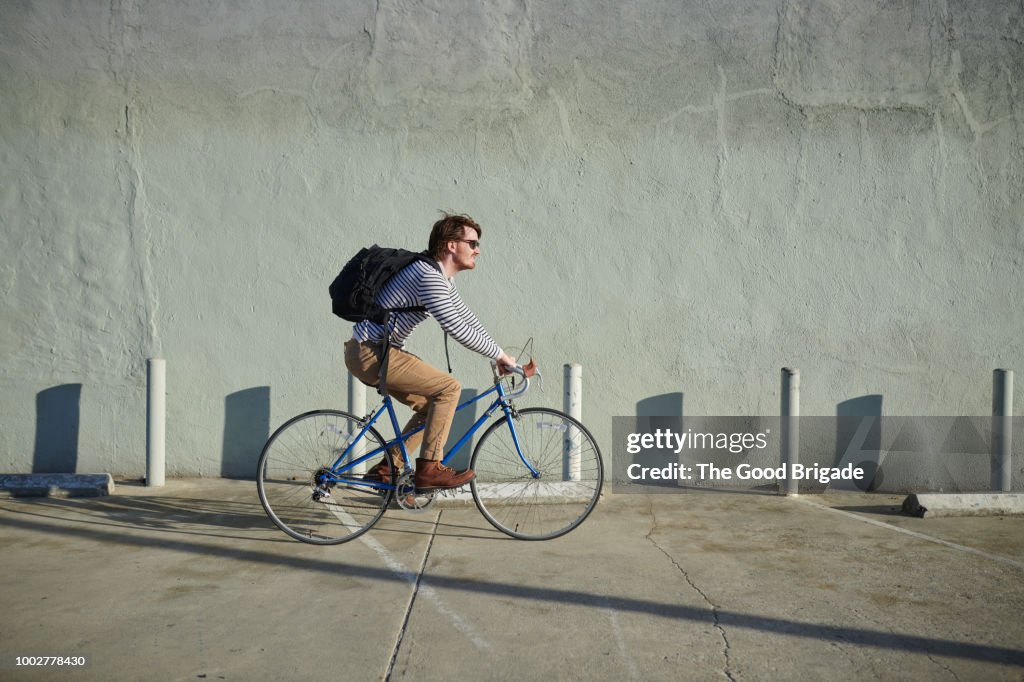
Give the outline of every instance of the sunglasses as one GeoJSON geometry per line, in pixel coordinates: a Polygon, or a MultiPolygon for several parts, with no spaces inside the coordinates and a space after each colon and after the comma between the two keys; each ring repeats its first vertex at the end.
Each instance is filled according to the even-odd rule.
{"type": "Polygon", "coordinates": [[[452,241],[454,241],[467,243],[472,249],[478,249],[481,243],[479,240],[457,239],[452,241]]]}

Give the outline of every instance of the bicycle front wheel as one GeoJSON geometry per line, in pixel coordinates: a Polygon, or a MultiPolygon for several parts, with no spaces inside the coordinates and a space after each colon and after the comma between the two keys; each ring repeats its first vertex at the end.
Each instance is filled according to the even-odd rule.
{"type": "Polygon", "coordinates": [[[488,427],[474,451],[470,466],[477,475],[471,483],[472,496],[479,511],[495,528],[515,538],[529,540],[543,540],[555,538],[570,532],[586,519],[598,501],[603,483],[603,466],[599,449],[593,437],[581,423],[563,412],[546,408],[527,408],[518,411],[512,419],[504,418],[488,427]]]}
{"type": "MultiPolygon", "coordinates": [[[[333,410],[318,410],[296,416],[278,428],[265,445],[258,463],[257,482],[260,500],[270,519],[290,537],[313,544],[338,544],[359,536],[375,524],[386,510],[394,491],[362,480],[362,474],[352,470],[334,476],[330,469],[365,425],[353,415],[333,410]]],[[[335,470],[340,470],[362,455],[382,446],[384,442],[379,433],[370,428],[365,433],[335,470]]]]}

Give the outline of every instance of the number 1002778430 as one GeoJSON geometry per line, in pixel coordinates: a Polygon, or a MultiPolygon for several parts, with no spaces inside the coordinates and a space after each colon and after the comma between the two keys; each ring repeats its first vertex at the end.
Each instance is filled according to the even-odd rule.
{"type": "Polygon", "coordinates": [[[17,656],[13,657],[13,667],[84,667],[88,664],[87,657],[79,655],[69,655],[65,656],[17,656]]]}

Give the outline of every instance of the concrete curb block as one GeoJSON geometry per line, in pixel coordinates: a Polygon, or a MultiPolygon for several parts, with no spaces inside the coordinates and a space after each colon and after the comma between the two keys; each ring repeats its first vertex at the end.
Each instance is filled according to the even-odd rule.
{"type": "Polygon", "coordinates": [[[94,497],[114,494],[115,488],[112,475],[106,474],[0,474],[0,497],[94,497]]]}
{"type": "Polygon", "coordinates": [[[924,518],[962,516],[1019,515],[1024,514],[1024,493],[973,493],[969,494],[951,493],[936,493],[932,494],[911,494],[903,501],[902,513],[924,518]]]}

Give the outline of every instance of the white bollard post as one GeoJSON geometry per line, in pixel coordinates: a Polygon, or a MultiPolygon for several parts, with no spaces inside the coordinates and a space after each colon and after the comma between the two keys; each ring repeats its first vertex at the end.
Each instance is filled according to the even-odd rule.
{"type": "MultiPolygon", "coordinates": [[[[582,416],[582,365],[575,363],[564,365],[564,411],[570,416],[581,422],[582,416]]],[[[563,479],[570,481],[580,481],[582,436],[578,429],[571,427],[566,431],[563,443],[563,479]]]]}
{"type": "MultiPolygon", "coordinates": [[[[348,380],[348,402],[349,412],[357,418],[362,418],[366,413],[366,387],[363,383],[349,373],[348,380]]],[[[360,457],[366,452],[366,440],[364,439],[357,444],[356,449],[353,453],[353,459],[360,457]]],[[[369,469],[369,463],[365,462],[353,468],[353,473],[358,474],[363,474],[369,469]]],[[[346,439],[357,434],[345,434],[346,439]]]]}
{"type": "Polygon", "coordinates": [[[998,369],[993,372],[993,403],[992,478],[991,483],[993,491],[1010,492],[1012,480],[1011,460],[1013,399],[1013,374],[1012,370],[998,369]]]}
{"type": "Polygon", "coordinates": [[[788,496],[794,496],[798,494],[798,482],[792,475],[794,464],[798,463],[799,443],[799,395],[800,377],[798,369],[788,368],[782,368],[782,384],[780,414],[781,437],[780,442],[781,465],[785,467],[786,476],[783,482],[781,492],[788,496]]]}
{"type": "Polygon", "coordinates": [[[150,358],[147,362],[147,458],[146,483],[147,487],[161,487],[165,485],[165,442],[166,394],[166,361],[161,358],[150,358]]]}

